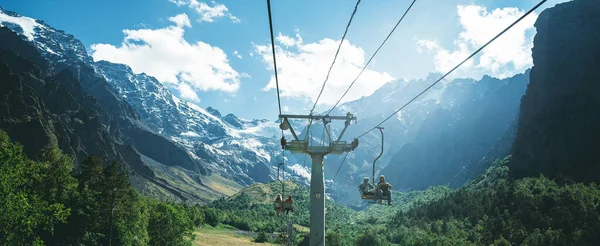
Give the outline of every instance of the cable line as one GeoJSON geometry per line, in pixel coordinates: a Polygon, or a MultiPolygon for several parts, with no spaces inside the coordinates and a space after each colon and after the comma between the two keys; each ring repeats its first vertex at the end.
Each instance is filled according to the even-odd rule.
{"type": "Polygon", "coordinates": [[[328,112],[327,114],[330,114],[341,101],[345,96],[358,79],[366,69],[367,67],[379,51],[391,36],[413,6],[417,0],[413,0],[413,1],[407,9],[402,16],[388,35],[384,40],[382,43],[373,54],[364,66],[361,71],[346,90],[341,97],[335,104],[328,112]]]}
{"type": "Polygon", "coordinates": [[[359,138],[367,134],[375,129],[380,126],[395,115],[430,89],[467,61],[473,57],[482,50],[502,35],[519,22],[548,0],[542,0],[536,5],[522,16],[510,25],[481,47],[453,68],[439,79],[429,86],[408,102],[399,109],[385,119],[377,125],[356,138],[359,138]]]}
{"type": "MultiPolygon", "coordinates": [[[[271,43],[272,52],[275,78],[277,94],[278,107],[279,115],[282,115],[280,96],[280,92],[278,78],[278,72],[277,68],[275,48],[273,27],[270,0],[267,0],[268,16],[269,20],[269,24],[271,43]]],[[[285,184],[283,180],[285,179],[285,150],[282,145],[282,161],[280,165],[283,165],[282,175],[283,179],[281,180],[282,186],[282,196],[285,192],[285,184]]],[[[282,144],[285,139],[283,128],[281,131],[282,139],[282,144]]],[[[279,178],[279,166],[278,168],[278,180],[279,178]]]]}
{"type": "Polygon", "coordinates": [[[334,65],[338,56],[340,50],[344,41],[350,26],[354,16],[356,13],[361,0],[358,0],[350,17],[349,21],[347,25],[336,52],[332,63],[329,69],[319,94],[310,112],[312,114],[322,94],[331,72],[334,65]]]}
{"type": "Polygon", "coordinates": [[[282,112],[281,109],[280,93],[279,89],[278,74],[276,59],[275,50],[274,38],[273,29],[272,18],[270,0],[267,0],[268,15],[269,19],[270,34],[272,51],[274,68],[275,79],[277,92],[278,107],[280,116],[282,112]]]}
{"type": "Polygon", "coordinates": [[[346,152],[346,156],[345,154],[344,158],[340,164],[340,165],[336,172],[332,181],[334,182],[336,177],[337,177],[338,172],[342,169],[341,168],[343,165],[349,153],[350,152],[346,152]]]}

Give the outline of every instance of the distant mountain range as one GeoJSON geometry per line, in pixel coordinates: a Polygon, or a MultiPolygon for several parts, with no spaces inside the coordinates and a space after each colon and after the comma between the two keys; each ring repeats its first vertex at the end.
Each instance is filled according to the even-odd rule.
{"type": "MultiPolygon", "coordinates": [[[[64,143],[60,146],[77,159],[89,154],[98,154],[106,160],[120,159],[128,164],[137,175],[133,178],[137,188],[153,196],[191,202],[202,202],[233,193],[242,187],[257,182],[266,182],[275,179],[277,164],[282,161],[278,123],[273,121],[241,119],[232,114],[223,115],[212,107],[202,108],[176,97],[156,79],[146,74],[135,74],[128,66],[104,61],[93,61],[80,41],[73,36],[49,26],[42,21],[32,19],[7,10],[0,10],[3,16],[1,25],[7,27],[2,33],[2,48],[26,59],[36,58],[31,66],[38,66],[43,76],[37,76],[34,80],[40,80],[38,87],[47,86],[49,79],[57,80],[58,87],[71,101],[53,100],[52,95],[42,100],[45,106],[37,109],[55,117],[44,122],[44,135],[64,143]],[[69,108],[71,114],[81,111],[88,113],[94,124],[85,122],[86,131],[72,131],[76,116],[59,114],[69,108]],[[48,126],[64,120],[65,130],[52,129],[48,126]],[[96,138],[88,138],[92,131],[96,138]]],[[[486,77],[480,80],[460,79],[445,81],[420,98],[385,124],[385,151],[377,166],[376,174],[383,174],[400,190],[420,189],[439,184],[460,185],[508,151],[516,130],[515,123],[521,96],[525,93],[530,72],[502,80],[486,77]]],[[[425,79],[410,81],[401,80],[388,83],[371,95],[339,106],[331,114],[343,116],[349,111],[358,117],[358,123],[350,126],[343,140],[350,140],[374,126],[438,78],[440,74],[432,74],[425,79]]],[[[344,156],[330,155],[324,160],[328,191],[333,199],[349,205],[360,206],[361,202],[356,195],[356,186],[364,176],[371,176],[373,159],[379,154],[381,142],[379,131],[373,131],[360,139],[359,147],[349,155],[334,182],[332,180],[344,156]]],[[[32,127],[25,123],[17,123],[10,117],[4,117],[0,128],[6,128],[13,139],[22,143],[34,156],[46,142],[31,139],[32,127]]],[[[307,184],[310,170],[310,158],[303,155],[286,154],[286,177],[307,184]]],[[[310,129],[310,139],[317,144],[321,141],[323,129],[322,123],[314,123],[310,129]]],[[[293,121],[293,125],[303,139],[306,134],[306,121],[293,121]]],[[[14,74],[20,64],[7,63],[14,76],[28,77],[27,73],[14,74]]],[[[333,136],[340,132],[342,125],[332,124],[333,136]]],[[[27,113],[22,112],[19,117],[32,117],[27,113]]],[[[10,90],[19,86],[4,84],[10,90]]],[[[45,90],[39,89],[36,94],[44,94],[45,90]]],[[[12,103],[7,103],[6,107],[14,107],[12,103]]]]}

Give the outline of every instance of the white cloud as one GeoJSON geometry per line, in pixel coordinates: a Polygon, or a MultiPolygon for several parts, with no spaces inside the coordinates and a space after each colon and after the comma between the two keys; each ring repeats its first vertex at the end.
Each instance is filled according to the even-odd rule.
{"type": "Polygon", "coordinates": [[[195,91],[186,83],[180,83],[177,88],[180,94],[181,98],[194,102],[199,102],[200,99],[199,98],[195,91]]]}
{"type": "Polygon", "coordinates": [[[179,27],[191,27],[191,23],[188,17],[185,13],[183,13],[173,17],[168,18],[170,19],[168,20],[174,23],[179,27]]]}
{"type": "Polygon", "coordinates": [[[280,32],[276,38],[277,41],[281,44],[287,47],[295,46],[296,45],[301,45],[303,41],[299,33],[296,33],[296,38],[291,37],[284,35],[280,32]]]}
{"type": "Polygon", "coordinates": [[[187,6],[192,9],[200,15],[198,22],[213,22],[217,19],[221,18],[226,17],[233,21],[235,23],[240,22],[240,20],[229,12],[229,10],[224,4],[218,3],[215,1],[211,1],[211,6],[204,2],[200,2],[197,0],[168,0],[171,2],[179,6],[187,6]]]}
{"type": "Polygon", "coordinates": [[[243,59],[242,55],[236,50],[234,50],[233,55],[240,59],[243,59]]]}
{"type": "MultiPolygon", "coordinates": [[[[287,47],[276,46],[278,73],[280,84],[281,96],[303,99],[314,102],[319,92],[338,46],[339,41],[326,38],[314,43],[304,44],[301,37],[298,33],[295,38],[279,34],[276,40],[280,44],[287,47]]],[[[359,47],[353,45],[345,39],[322,96],[319,100],[319,105],[333,105],[341,96],[360,71],[365,63],[365,52],[359,47]]],[[[354,100],[364,95],[369,95],[384,84],[395,79],[391,75],[367,69],[344,98],[343,102],[354,100]]],[[[270,45],[259,45],[253,44],[256,52],[267,65],[268,69],[273,70],[273,61],[270,45]]],[[[269,83],[262,89],[266,91],[275,89],[275,83],[274,76],[271,76],[269,83]]]]}
{"type": "MultiPolygon", "coordinates": [[[[459,35],[454,41],[454,50],[449,50],[442,47],[435,41],[427,40],[417,40],[418,52],[423,52],[424,49],[434,53],[434,62],[437,72],[447,72],[477,49],[483,45],[518,18],[525,13],[517,8],[508,8],[496,9],[490,12],[485,7],[476,5],[457,6],[460,23],[463,29],[459,35]]],[[[469,77],[478,78],[485,74],[501,78],[508,77],[521,72],[532,66],[531,48],[533,47],[533,34],[529,31],[533,29],[537,15],[532,13],[486,48],[480,52],[481,55],[477,56],[466,63],[454,73],[452,77],[469,77]]]]}
{"type": "Polygon", "coordinates": [[[176,24],[160,29],[124,30],[124,40],[119,47],[109,44],[92,44],[92,56],[95,61],[104,60],[129,65],[135,73],[146,73],[157,78],[160,82],[178,84],[185,83],[195,89],[204,91],[213,90],[219,90],[229,92],[234,92],[238,90],[240,82],[240,74],[230,66],[226,53],[222,49],[203,42],[189,43],[184,39],[184,30],[181,24],[185,24],[184,18],[175,16],[169,19],[176,24]]]}
{"type": "Polygon", "coordinates": [[[189,3],[185,0],[169,0],[169,2],[171,2],[179,6],[187,5],[189,3]]]}
{"type": "Polygon", "coordinates": [[[427,50],[436,50],[440,48],[438,43],[434,41],[426,40],[418,40],[417,43],[417,51],[420,53],[424,52],[423,48],[425,48],[427,50]]]}
{"type": "Polygon", "coordinates": [[[283,106],[282,110],[284,111],[282,112],[289,112],[290,110],[288,106],[283,106]]]}

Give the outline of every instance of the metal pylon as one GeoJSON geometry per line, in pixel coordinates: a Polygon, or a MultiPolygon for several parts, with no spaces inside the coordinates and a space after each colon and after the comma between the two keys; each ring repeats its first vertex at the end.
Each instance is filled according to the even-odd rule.
{"type": "Polygon", "coordinates": [[[310,246],[320,246],[325,245],[325,198],[323,157],[328,154],[341,154],[345,152],[353,151],[358,145],[358,140],[356,139],[349,143],[345,141],[341,141],[342,136],[352,121],[357,119],[349,113],[345,116],[327,116],[304,115],[279,115],[283,120],[279,127],[283,130],[289,129],[294,138],[290,143],[286,143],[283,147],[293,153],[302,153],[310,155],[312,160],[310,195],[310,246]],[[288,119],[301,119],[322,120],[329,140],[329,145],[323,146],[309,146],[307,140],[299,140],[288,119]],[[331,135],[327,126],[333,120],[345,120],[345,126],[335,142],[332,140],[331,135]]]}

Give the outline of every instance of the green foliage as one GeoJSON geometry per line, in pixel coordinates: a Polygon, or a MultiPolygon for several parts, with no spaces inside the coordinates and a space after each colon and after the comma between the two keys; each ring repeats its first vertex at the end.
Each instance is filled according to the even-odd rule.
{"type": "Polygon", "coordinates": [[[397,213],[385,232],[389,237],[391,242],[406,245],[422,244],[485,245],[597,245],[600,240],[592,235],[600,233],[600,218],[598,208],[600,201],[600,191],[595,184],[572,183],[560,185],[544,176],[514,180],[509,178],[505,159],[492,167],[483,175],[466,186],[440,199],[419,205],[397,213]]]}
{"type": "Polygon", "coordinates": [[[152,209],[150,213],[148,228],[148,232],[150,236],[150,240],[149,245],[191,245],[193,223],[189,218],[185,212],[170,204],[164,203],[157,203],[152,205],[152,209]]]}
{"type": "MultiPolygon", "coordinates": [[[[209,206],[221,212],[224,219],[220,222],[225,224],[230,225],[241,230],[275,232],[285,232],[288,218],[294,221],[294,223],[305,226],[309,226],[309,218],[308,209],[309,203],[308,188],[301,186],[297,186],[290,190],[288,194],[293,197],[295,210],[287,215],[282,212],[278,217],[273,208],[273,203],[269,202],[265,203],[252,198],[246,193],[239,194],[229,199],[220,199],[213,202],[209,206]]],[[[333,227],[345,225],[352,220],[356,212],[346,207],[334,203],[328,200],[326,203],[327,214],[326,219],[333,227]]],[[[269,184],[264,184],[268,190],[279,191],[280,187],[278,182],[274,182],[269,184]]],[[[277,192],[270,193],[268,199],[274,199],[277,192]]],[[[205,221],[209,222],[208,213],[205,221]]]]}
{"type": "MultiPolygon", "coordinates": [[[[194,227],[206,224],[216,227],[223,223],[227,227],[259,232],[255,242],[268,242],[267,233],[285,233],[288,218],[298,225],[308,226],[308,189],[299,185],[289,191],[294,199],[295,211],[287,215],[276,216],[272,204],[243,193],[228,199],[219,199],[205,206],[167,203],[141,197],[130,185],[126,167],[115,161],[103,169],[103,160],[91,155],[81,163],[79,176],[72,176],[73,160],[60,152],[56,146],[46,148],[38,161],[29,160],[23,153],[22,147],[11,142],[6,134],[0,130],[0,232],[0,245],[192,245],[194,227]]],[[[432,187],[426,190],[394,194],[394,207],[373,205],[360,213],[327,201],[326,206],[327,233],[326,240],[328,245],[386,245],[390,243],[407,245],[600,245],[600,190],[596,184],[582,184],[559,176],[558,182],[542,176],[536,178],[512,179],[508,176],[507,159],[498,162],[482,175],[462,188],[454,191],[442,186],[432,187]]],[[[308,245],[306,230],[296,233],[296,245],[308,245]]],[[[277,190],[278,183],[268,184],[266,190],[277,190]]],[[[267,198],[276,194],[266,194],[267,198]]]]}
{"type": "Polygon", "coordinates": [[[45,149],[39,161],[30,160],[24,154],[21,146],[10,141],[6,133],[0,130],[0,229],[0,245],[150,245],[189,245],[192,238],[193,223],[201,224],[204,220],[204,212],[199,208],[168,204],[141,197],[131,186],[124,166],[116,162],[103,169],[103,161],[98,157],[90,156],[81,163],[81,173],[75,177],[71,174],[74,162],[71,158],[61,153],[56,145],[45,149]]]}
{"type": "Polygon", "coordinates": [[[367,229],[363,234],[359,235],[356,241],[355,245],[359,246],[366,245],[374,245],[378,246],[383,245],[388,245],[387,241],[385,241],[385,238],[382,239],[380,234],[377,233],[370,229],[367,229]]]}
{"type": "Polygon", "coordinates": [[[102,233],[107,236],[104,240],[105,245],[108,238],[108,244],[125,245],[144,245],[149,239],[145,228],[148,223],[148,218],[145,214],[149,209],[139,197],[137,193],[130,185],[127,174],[122,164],[118,162],[114,162],[103,170],[103,178],[100,193],[102,198],[100,201],[100,210],[103,220],[101,221],[103,230],[102,233]]]}
{"type": "Polygon", "coordinates": [[[269,238],[267,234],[263,231],[263,232],[258,233],[257,237],[254,240],[254,242],[261,243],[265,243],[269,241],[269,238]]]}
{"type": "Polygon", "coordinates": [[[344,245],[342,239],[342,235],[338,232],[331,231],[327,231],[326,236],[326,243],[327,245],[336,246],[340,246],[344,245]]]}
{"type": "Polygon", "coordinates": [[[21,145],[11,143],[6,133],[0,130],[0,229],[0,244],[7,245],[43,245],[42,235],[53,235],[55,226],[65,222],[71,211],[61,203],[74,189],[75,184],[72,179],[64,178],[70,169],[68,158],[56,152],[55,147],[45,151],[43,162],[35,162],[30,160],[23,154],[21,145]]]}
{"type": "Polygon", "coordinates": [[[205,208],[202,210],[203,212],[206,223],[214,227],[215,226],[216,226],[224,221],[224,216],[221,211],[218,210],[214,208],[205,208]]]}
{"type": "Polygon", "coordinates": [[[198,206],[184,206],[185,209],[192,222],[193,222],[196,227],[198,227],[206,223],[207,223],[206,220],[205,209],[202,208],[198,206]]]}

